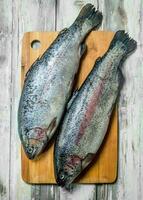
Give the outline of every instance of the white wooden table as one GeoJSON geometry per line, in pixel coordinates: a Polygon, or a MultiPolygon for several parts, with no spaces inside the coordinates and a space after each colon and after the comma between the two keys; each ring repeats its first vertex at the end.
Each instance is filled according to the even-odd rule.
{"type": "Polygon", "coordinates": [[[0,0],[0,91],[0,147],[1,151],[0,158],[0,200],[90,200],[103,200],[107,199],[118,200],[143,200],[143,55],[143,0],[99,0],[99,7],[102,11],[104,15],[104,19],[101,29],[115,31],[119,29],[124,29],[130,33],[130,35],[138,41],[138,50],[129,58],[124,66],[123,70],[126,81],[122,90],[119,105],[119,163],[118,178],[116,184],[102,185],[79,185],[73,193],[71,194],[56,186],[41,185],[33,186],[24,183],[21,178],[20,159],[20,142],[17,130],[17,110],[20,93],[20,77],[21,43],[24,32],[31,31],[43,31],[60,30],[70,25],[73,21],[81,8],[85,3],[90,2],[97,5],[97,0],[45,0],[0,0]]]}

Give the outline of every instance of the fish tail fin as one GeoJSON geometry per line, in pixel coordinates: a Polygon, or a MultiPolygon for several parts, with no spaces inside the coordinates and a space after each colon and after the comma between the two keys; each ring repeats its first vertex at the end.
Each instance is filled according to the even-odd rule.
{"type": "Polygon", "coordinates": [[[124,48],[124,53],[126,56],[130,54],[132,52],[137,48],[137,42],[133,39],[129,37],[128,33],[124,33],[126,32],[124,30],[120,30],[116,32],[112,41],[110,45],[109,49],[111,49],[117,44],[119,44],[120,45],[123,50],[124,48]]]}
{"type": "Polygon", "coordinates": [[[85,5],[80,12],[74,23],[74,25],[76,25],[81,28],[84,33],[87,33],[94,28],[101,24],[103,16],[102,17],[102,13],[95,9],[95,7],[91,4],[89,3],[85,5]]]}

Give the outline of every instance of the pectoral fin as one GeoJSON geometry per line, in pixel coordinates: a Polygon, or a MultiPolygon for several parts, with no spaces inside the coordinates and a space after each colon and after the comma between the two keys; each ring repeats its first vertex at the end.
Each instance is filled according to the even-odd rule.
{"type": "Polygon", "coordinates": [[[88,153],[84,159],[82,161],[82,169],[86,168],[92,160],[94,156],[94,154],[92,153],[88,153]]]}
{"type": "Polygon", "coordinates": [[[53,119],[49,125],[47,129],[47,133],[46,133],[49,138],[51,138],[52,135],[50,134],[54,132],[53,131],[57,125],[56,121],[57,119],[57,117],[53,118],[53,119]]]}

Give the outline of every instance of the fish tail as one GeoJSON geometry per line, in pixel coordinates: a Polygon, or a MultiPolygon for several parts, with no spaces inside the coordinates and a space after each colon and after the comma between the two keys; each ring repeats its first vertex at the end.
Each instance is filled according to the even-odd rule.
{"type": "Polygon", "coordinates": [[[133,39],[129,37],[128,33],[127,32],[126,34],[124,30],[121,30],[117,31],[113,39],[109,48],[110,49],[112,49],[117,43],[117,45],[119,44],[124,51],[124,53],[126,56],[130,54],[132,52],[137,48],[137,42],[133,39]]]}
{"type": "Polygon", "coordinates": [[[74,23],[74,25],[76,25],[82,29],[83,33],[87,33],[94,28],[101,24],[103,16],[102,17],[102,13],[95,9],[95,7],[91,4],[89,3],[85,5],[80,12],[74,23]]]}

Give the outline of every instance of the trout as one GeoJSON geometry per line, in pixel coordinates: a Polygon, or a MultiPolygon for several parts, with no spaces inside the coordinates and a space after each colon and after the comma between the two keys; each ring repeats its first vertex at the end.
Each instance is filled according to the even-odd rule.
{"type": "Polygon", "coordinates": [[[102,15],[93,5],[87,4],[82,9],[74,23],[68,28],[61,31],[57,38],[55,40],[42,56],[35,61],[32,65],[26,76],[20,100],[18,112],[18,129],[20,138],[25,152],[29,159],[33,159],[37,157],[45,148],[49,143],[58,126],[62,116],[65,109],[65,106],[71,94],[75,75],[77,73],[81,56],[83,55],[86,49],[83,41],[87,34],[94,28],[101,24],[102,20],[102,15]]]}
{"type": "Polygon", "coordinates": [[[62,186],[68,188],[73,182],[81,173],[93,160],[102,143],[106,133],[109,124],[110,118],[122,85],[123,85],[123,76],[121,70],[121,66],[126,57],[134,50],[136,49],[136,43],[133,39],[129,38],[128,34],[123,31],[118,31],[115,35],[112,41],[108,50],[102,58],[98,58],[92,70],[83,84],[80,89],[75,92],[73,96],[69,102],[67,107],[67,111],[59,130],[59,133],[56,140],[54,152],[55,170],[55,174],[57,183],[62,186]]]}

